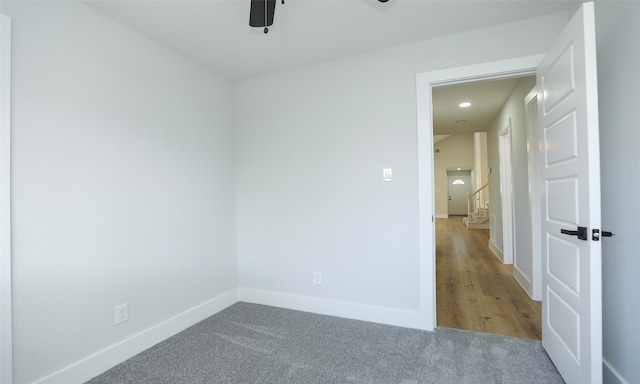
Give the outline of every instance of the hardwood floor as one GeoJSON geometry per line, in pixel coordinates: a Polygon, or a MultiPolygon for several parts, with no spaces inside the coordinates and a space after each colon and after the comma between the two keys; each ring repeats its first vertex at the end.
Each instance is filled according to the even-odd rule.
{"type": "Polygon", "coordinates": [[[488,248],[489,230],[468,230],[462,223],[462,218],[453,216],[447,219],[436,219],[436,276],[437,322],[438,326],[541,340],[541,303],[532,300],[513,277],[512,265],[504,265],[488,248]]]}

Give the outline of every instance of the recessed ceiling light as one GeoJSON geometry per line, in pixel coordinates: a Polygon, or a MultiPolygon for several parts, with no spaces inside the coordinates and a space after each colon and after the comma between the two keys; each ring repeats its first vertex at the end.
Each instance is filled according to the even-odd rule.
{"type": "Polygon", "coordinates": [[[460,103],[459,106],[461,108],[466,108],[472,105],[471,104],[470,102],[462,102],[464,103],[460,103]]]}

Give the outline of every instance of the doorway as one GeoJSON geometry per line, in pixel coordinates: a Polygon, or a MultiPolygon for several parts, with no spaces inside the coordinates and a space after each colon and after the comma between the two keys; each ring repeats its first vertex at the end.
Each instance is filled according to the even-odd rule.
{"type": "Polygon", "coordinates": [[[468,194],[470,191],[470,172],[456,171],[458,172],[448,172],[448,216],[463,216],[468,214],[468,194]]]}
{"type": "MultiPolygon", "coordinates": [[[[529,206],[526,137],[524,98],[535,82],[533,75],[439,86],[433,89],[433,130],[439,135],[452,133],[451,137],[438,142],[440,152],[436,155],[434,173],[442,172],[442,163],[454,154],[461,156],[466,153],[473,161],[472,171],[457,171],[453,168],[447,168],[449,215],[450,220],[436,219],[436,277],[437,325],[534,339],[541,339],[541,316],[540,303],[532,300],[515,277],[517,267],[513,263],[513,245],[516,239],[514,214],[515,190],[528,211],[529,206]],[[473,211],[467,221],[475,223],[489,213],[493,218],[492,231],[482,230],[490,225],[461,225],[453,215],[467,215],[470,208],[466,194],[470,192],[467,186],[472,175],[478,185],[491,184],[487,205],[477,212],[473,211]],[[486,147],[482,148],[477,132],[463,132],[457,123],[457,132],[443,131],[442,113],[452,113],[450,120],[465,118],[469,125],[478,124],[489,132],[484,134],[486,147]],[[454,110],[442,112],[437,109],[443,104],[441,98],[456,106],[463,100],[469,100],[473,106],[461,111],[454,110]],[[489,233],[497,231],[499,252],[493,252],[489,247],[489,233]],[[456,191],[462,200],[457,211],[455,202],[456,191]],[[512,154],[512,144],[523,153],[512,154]],[[467,135],[471,140],[454,139],[467,135]],[[487,174],[488,166],[492,166],[494,172],[487,174]],[[514,187],[514,179],[523,185],[514,187]],[[512,172],[518,172],[517,178],[512,177],[512,172]],[[482,116],[492,116],[482,122],[482,116]]],[[[521,219],[528,218],[528,212],[520,212],[521,219]]],[[[530,267],[523,276],[531,277],[530,267]]],[[[439,180],[436,176],[435,187],[437,193],[439,180]]],[[[456,156],[455,161],[466,161],[456,156]]],[[[523,259],[531,258],[528,253],[523,259]]]]}
{"type": "Polygon", "coordinates": [[[421,284],[420,288],[421,306],[421,313],[426,329],[435,329],[437,321],[436,300],[436,246],[435,241],[436,233],[434,213],[435,186],[433,176],[434,158],[433,139],[434,131],[431,108],[423,107],[433,105],[432,90],[437,87],[483,80],[484,81],[533,75],[543,55],[531,56],[465,67],[453,68],[444,70],[418,74],[416,78],[418,111],[418,163],[419,211],[420,271],[421,281],[432,283],[421,284]]]}

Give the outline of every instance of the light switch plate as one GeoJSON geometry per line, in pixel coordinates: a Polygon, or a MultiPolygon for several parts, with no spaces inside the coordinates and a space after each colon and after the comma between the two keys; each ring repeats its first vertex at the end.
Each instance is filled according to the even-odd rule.
{"type": "Polygon", "coordinates": [[[384,169],[383,170],[383,180],[386,181],[392,181],[392,169],[390,168],[386,168],[384,169]]]}

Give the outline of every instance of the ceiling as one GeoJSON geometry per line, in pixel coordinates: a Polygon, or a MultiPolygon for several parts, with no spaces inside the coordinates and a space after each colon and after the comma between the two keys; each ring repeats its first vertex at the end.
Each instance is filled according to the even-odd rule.
{"type": "Polygon", "coordinates": [[[277,0],[274,24],[266,35],[262,28],[249,28],[250,0],[85,0],[86,4],[101,12],[232,79],[241,79],[348,56],[427,39],[574,9],[581,0],[502,0],[498,1],[480,0],[390,0],[385,3],[374,0],[286,0],[286,5],[277,0]]]}
{"type": "MultiPolygon", "coordinates": [[[[433,131],[436,136],[487,131],[490,126],[514,89],[523,78],[519,77],[496,80],[480,81],[437,87],[432,89],[433,117],[433,131]],[[459,108],[461,102],[470,102],[471,106],[467,108],[459,108]]],[[[438,137],[435,139],[443,139],[447,137],[438,137]]]]}

